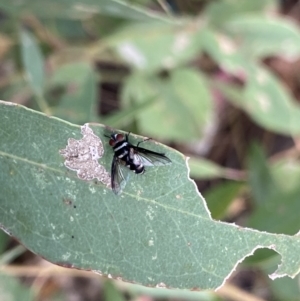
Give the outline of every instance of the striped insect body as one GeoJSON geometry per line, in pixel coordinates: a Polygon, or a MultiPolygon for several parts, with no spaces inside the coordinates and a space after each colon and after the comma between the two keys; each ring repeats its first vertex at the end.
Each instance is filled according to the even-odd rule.
{"type": "Polygon", "coordinates": [[[125,135],[114,133],[109,136],[105,136],[110,138],[109,143],[113,149],[114,153],[111,169],[111,186],[115,194],[119,194],[125,186],[127,181],[128,176],[126,169],[132,171],[137,174],[143,174],[145,171],[145,166],[158,166],[165,165],[171,163],[171,161],[164,153],[160,153],[143,148],[138,145],[150,139],[144,140],[139,142],[136,146],[130,143],[129,138],[129,133],[125,135]]]}

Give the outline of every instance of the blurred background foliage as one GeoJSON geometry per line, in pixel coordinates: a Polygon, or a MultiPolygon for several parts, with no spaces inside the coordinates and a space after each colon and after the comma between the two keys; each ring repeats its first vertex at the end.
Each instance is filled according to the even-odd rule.
{"type": "MultiPolygon", "coordinates": [[[[264,231],[294,235],[300,230],[300,166],[299,162],[300,148],[300,70],[300,2],[293,0],[185,0],[9,0],[0,0],[0,87],[1,99],[21,104],[74,123],[97,122],[157,139],[177,149],[190,157],[191,176],[206,199],[213,218],[264,231]]],[[[281,262],[276,253],[268,250],[260,250],[245,261],[218,292],[204,292],[196,297],[190,292],[185,292],[150,289],[103,279],[94,274],[55,267],[34,255],[1,232],[0,243],[1,260],[0,297],[10,296],[10,300],[232,300],[300,300],[299,276],[293,280],[286,278],[271,281],[267,275],[281,262]]]]}

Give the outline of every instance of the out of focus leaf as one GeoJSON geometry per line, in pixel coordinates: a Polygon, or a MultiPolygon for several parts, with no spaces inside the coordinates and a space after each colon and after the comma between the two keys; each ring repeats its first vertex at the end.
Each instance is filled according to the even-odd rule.
{"type": "Polygon", "coordinates": [[[224,169],[220,166],[213,162],[209,160],[202,158],[191,157],[188,162],[190,169],[190,175],[192,178],[199,179],[210,179],[222,177],[224,174],[224,169]]]}
{"type": "Polygon", "coordinates": [[[298,159],[299,158],[291,158],[287,156],[277,161],[270,165],[270,170],[273,177],[276,182],[276,183],[281,190],[284,191],[288,192],[293,190],[297,187],[299,186],[300,180],[300,163],[298,159]]]}
{"type": "Polygon", "coordinates": [[[207,203],[209,209],[213,218],[218,220],[223,218],[226,216],[226,212],[228,208],[232,202],[238,195],[241,190],[245,185],[245,184],[238,182],[224,182],[226,183],[221,183],[216,187],[214,187],[204,194],[204,197],[207,203]]]}
{"type": "Polygon", "coordinates": [[[244,77],[247,74],[253,69],[253,64],[250,60],[245,58],[239,50],[237,46],[232,39],[225,35],[223,35],[218,32],[216,32],[209,28],[205,28],[201,33],[201,37],[202,45],[203,49],[217,62],[218,62],[221,68],[229,73],[242,76],[244,77]]]}
{"type": "Polygon", "coordinates": [[[4,231],[0,230],[0,256],[3,253],[7,246],[8,240],[9,242],[9,237],[4,231]]]}
{"type": "Polygon", "coordinates": [[[148,301],[155,300],[176,300],[197,301],[222,301],[218,295],[214,291],[210,290],[193,291],[189,290],[172,290],[157,288],[150,288],[145,286],[134,284],[129,283],[125,283],[121,286],[123,286],[134,296],[131,300],[139,300],[138,298],[134,299],[137,295],[147,296],[152,299],[148,301]]]}
{"type": "MultiPolygon", "coordinates": [[[[300,207],[299,197],[300,193],[299,183],[300,179],[300,164],[295,160],[288,158],[283,159],[271,165],[268,164],[261,148],[257,146],[252,149],[250,156],[249,167],[250,178],[249,176],[251,192],[256,201],[256,205],[248,223],[248,226],[256,228],[260,230],[281,233],[288,233],[292,234],[298,232],[300,225],[298,211],[300,207]]],[[[299,301],[299,276],[294,279],[281,278],[274,281],[269,281],[270,285],[275,296],[284,300],[290,300],[299,301]]],[[[247,258],[245,263],[250,265],[257,264],[268,273],[276,268],[280,262],[280,256],[264,249],[256,251],[254,256],[247,258]]]]}
{"type": "Polygon", "coordinates": [[[9,1],[0,1],[0,8],[4,10],[7,13],[15,15],[19,15],[25,12],[30,12],[36,16],[47,17],[58,17],[82,19],[97,13],[112,16],[118,16],[124,18],[139,20],[145,20],[155,18],[163,19],[163,17],[156,12],[149,9],[146,9],[140,6],[131,4],[130,1],[116,0],[100,0],[102,1],[94,0],[81,1],[73,0],[53,0],[50,2],[47,0],[13,0],[9,1]]]}
{"type": "Polygon", "coordinates": [[[171,139],[183,141],[200,138],[203,134],[205,129],[211,121],[213,108],[210,94],[206,83],[200,73],[190,69],[178,69],[171,73],[169,77],[164,78],[152,77],[144,77],[139,74],[135,74],[128,78],[125,84],[122,100],[126,108],[132,101],[138,102],[142,102],[158,94],[158,98],[154,105],[140,112],[136,117],[141,131],[151,137],[157,137],[161,139],[171,139]]]}
{"type": "Polygon", "coordinates": [[[263,16],[251,15],[253,16],[243,16],[243,15],[229,20],[225,25],[224,23],[224,28],[239,41],[239,51],[243,53],[247,57],[254,57],[252,58],[263,57],[273,55],[279,55],[292,60],[299,58],[300,54],[300,33],[298,27],[290,21],[286,19],[274,18],[263,16]]]}
{"type": "Polygon", "coordinates": [[[281,189],[282,184],[281,181],[287,181],[283,178],[279,179],[279,183],[276,182],[274,177],[271,172],[270,166],[266,162],[265,156],[260,148],[257,146],[251,149],[249,160],[249,183],[252,196],[256,202],[254,210],[248,221],[248,226],[264,231],[279,233],[294,234],[298,232],[300,227],[300,222],[299,218],[300,204],[299,200],[300,192],[300,187],[297,182],[293,189],[281,189]]]}
{"type": "Polygon", "coordinates": [[[102,123],[112,127],[124,128],[125,127],[131,123],[135,116],[145,109],[149,106],[153,105],[153,104],[157,99],[158,98],[154,96],[143,102],[134,104],[132,106],[131,104],[127,107],[121,110],[106,117],[102,117],[101,120],[102,123]]]}
{"type": "Polygon", "coordinates": [[[1,299],[3,300],[18,301],[22,300],[23,301],[30,301],[34,300],[34,296],[33,291],[29,288],[23,285],[17,280],[14,278],[8,275],[1,273],[0,274],[0,283],[1,299]]]}
{"type": "Polygon", "coordinates": [[[249,152],[248,167],[248,177],[249,183],[251,187],[251,192],[258,207],[262,206],[274,193],[276,196],[277,186],[272,176],[268,166],[266,156],[263,150],[259,145],[255,143],[251,147],[249,152]]]}
{"type": "Polygon", "coordinates": [[[36,40],[31,33],[24,29],[20,32],[21,40],[21,54],[24,67],[28,80],[35,94],[39,95],[39,96],[43,94],[45,80],[44,61],[43,56],[39,47],[36,40]]]}
{"type": "Polygon", "coordinates": [[[157,71],[163,68],[170,69],[175,67],[193,58],[202,49],[202,40],[201,33],[198,23],[184,22],[179,24],[175,23],[150,22],[137,23],[125,27],[111,36],[107,43],[115,48],[121,57],[129,64],[137,69],[148,73],[157,71]]]}
{"type": "Polygon", "coordinates": [[[300,133],[300,107],[277,79],[268,71],[262,68],[255,68],[249,76],[244,93],[244,98],[241,103],[243,107],[254,120],[265,128],[281,133],[291,135],[300,133]]]}
{"type": "Polygon", "coordinates": [[[275,299],[285,301],[283,300],[294,301],[298,301],[300,300],[299,295],[300,297],[300,289],[299,285],[300,281],[299,275],[293,279],[287,278],[283,278],[277,279],[273,281],[269,280],[269,283],[271,287],[274,296],[277,298],[275,299]]]}
{"type": "Polygon", "coordinates": [[[124,301],[126,300],[119,290],[117,288],[112,281],[108,280],[106,282],[105,280],[103,287],[104,301],[124,301]]]}
{"type": "Polygon", "coordinates": [[[244,89],[219,83],[216,86],[227,98],[231,102],[246,112],[258,124],[267,129],[280,133],[288,135],[300,133],[300,107],[293,98],[273,75],[265,69],[253,66],[248,78],[244,89]]]}
{"type": "Polygon", "coordinates": [[[53,109],[53,114],[58,117],[63,118],[71,122],[76,122],[80,124],[90,121],[96,120],[97,112],[96,104],[97,100],[97,84],[95,75],[92,67],[86,63],[80,62],[61,66],[54,74],[51,80],[51,85],[62,85],[65,87],[65,91],[56,101],[57,105],[53,109]]]}
{"type": "Polygon", "coordinates": [[[222,26],[224,22],[232,19],[237,16],[243,15],[245,14],[254,13],[258,14],[264,11],[267,7],[274,6],[277,4],[276,0],[267,0],[263,1],[259,0],[250,0],[252,1],[244,0],[227,0],[223,1],[210,1],[205,9],[204,14],[209,20],[209,22],[215,26],[222,26]]]}

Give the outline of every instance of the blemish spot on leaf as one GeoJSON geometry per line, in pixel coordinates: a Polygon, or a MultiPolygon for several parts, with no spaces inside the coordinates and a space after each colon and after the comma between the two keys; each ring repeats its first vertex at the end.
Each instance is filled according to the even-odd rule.
{"type": "Polygon", "coordinates": [[[97,179],[108,187],[110,187],[111,180],[109,174],[102,165],[99,164],[98,159],[103,156],[104,150],[102,142],[100,138],[94,134],[92,130],[87,123],[81,127],[81,132],[83,136],[82,140],[76,140],[72,138],[68,138],[68,144],[65,149],[61,149],[59,152],[65,159],[64,165],[69,169],[77,172],[78,179],[86,180],[90,180],[97,179]]]}
{"type": "Polygon", "coordinates": [[[71,199],[67,198],[63,198],[63,203],[69,206],[71,206],[73,202],[72,201],[71,199]]]}
{"type": "Polygon", "coordinates": [[[145,68],[147,63],[146,59],[140,50],[134,45],[130,43],[126,42],[124,42],[119,46],[118,51],[122,57],[126,59],[131,61],[136,67],[141,69],[145,68]]]}
{"type": "Polygon", "coordinates": [[[68,252],[62,255],[63,260],[68,260],[71,255],[70,252],[68,252]]]}
{"type": "Polygon", "coordinates": [[[161,282],[157,284],[156,287],[157,288],[166,288],[167,287],[165,283],[161,282]]]}
{"type": "Polygon", "coordinates": [[[229,39],[222,35],[219,35],[218,37],[218,41],[221,49],[225,54],[230,55],[236,53],[236,47],[233,42],[229,39]]]}
{"type": "Polygon", "coordinates": [[[267,95],[262,94],[258,94],[257,97],[258,102],[263,112],[268,112],[270,108],[271,104],[269,98],[268,99],[267,95]]]}
{"type": "Polygon", "coordinates": [[[263,70],[259,70],[257,73],[257,80],[260,85],[263,85],[267,83],[268,79],[268,74],[263,70]]]}
{"type": "Polygon", "coordinates": [[[174,44],[172,48],[172,52],[176,54],[177,52],[181,52],[185,50],[189,45],[191,41],[189,36],[185,33],[179,33],[175,38],[174,44]]]}

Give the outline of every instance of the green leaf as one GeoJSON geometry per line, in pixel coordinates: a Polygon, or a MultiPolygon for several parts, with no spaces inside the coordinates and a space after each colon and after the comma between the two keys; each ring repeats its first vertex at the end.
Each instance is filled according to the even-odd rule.
{"type": "Polygon", "coordinates": [[[265,128],[282,134],[293,135],[300,133],[300,107],[293,98],[273,75],[265,69],[253,65],[252,71],[248,75],[248,80],[244,89],[233,86],[217,83],[216,86],[227,98],[231,102],[246,112],[256,123],[265,128]]]}
{"type": "Polygon", "coordinates": [[[204,194],[204,197],[207,203],[209,209],[213,218],[218,220],[223,218],[226,216],[226,212],[228,208],[232,202],[238,195],[242,189],[246,185],[239,182],[226,182],[222,183],[216,187],[214,187],[204,194]]]}
{"type": "Polygon", "coordinates": [[[101,117],[101,122],[110,126],[115,127],[123,128],[131,123],[135,116],[145,109],[152,105],[157,99],[157,97],[152,97],[144,101],[144,102],[131,105],[127,108],[125,108],[121,110],[106,117],[101,117]]]}
{"type": "Polygon", "coordinates": [[[209,179],[218,178],[224,176],[224,171],[222,167],[211,161],[206,159],[202,158],[191,157],[188,162],[189,164],[190,170],[190,174],[192,178],[203,179],[209,179]]]}
{"type": "MultiPolygon", "coordinates": [[[[0,224],[5,231],[19,240],[24,246],[52,262],[68,267],[92,270],[103,275],[149,286],[202,289],[215,288],[219,287],[242,259],[251,254],[258,248],[272,248],[282,255],[282,263],[271,277],[294,276],[299,272],[300,262],[300,236],[276,235],[218,222],[212,220],[203,199],[197,191],[195,185],[188,177],[188,171],[185,158],[178,152],[152,141],[145,142],[144,147],[158,151],[165,152],[172,161],[171,165],[148,168],[144,175],[132,175],[122,194],[117,196],[106,186],[108,180],[106,171],[110,169],[113,152],[104,135],[104,127],[96,124],[85,125],[82,130],[86,138],[82,140],[79,127],[8,102],[0,102],[0,224]],[[67,169],[60,151],[66,147],[68,140],[73,152],[68,159],[87,168],[77,173],[73,170],[67,169]],[[80,179],[88,177],[92,179],[96,172],[99,179],[87,181],[80,179]]],[[[132,136],[132,143],[136,143],[143,138],[132,136]]]]}
{"type": "Polygon", "coordinates": [[[2,254],[1,253],[0,260],[0,265],[6,265],[11,262],[18,257],[23,254],[26,250],[24,246],[22,245],[17,245],[17,246],[9,250],[2,254]]]}
{"type": "Polygon", "coordinates": [[[126,81],[123,93],[123,104],[127,105],[134,100],[136,102],[142,102],[146,99],[158,95],[157,101],[150,107],[142,111],[136,115],[140,129],[150,137],[157,137],[161,139],[172,139],[182,141],[196,139],[203,135],[212,118],[212,104],[211,97],[203,77],[200,73],[191,69],[179,69],[171,72],[169,78],[146,77],[139,74],[134,74],[130,77],[126,81]]]}
{"type": "MultiPolygon", "coordinates": [[[[184,22],[179,23],[181,24],[160,22],[151,22],[135,23],[121,28],[121,30],[112,35],[106,42],[109,45],[114,47],[119,54],[128,64],[132,65],[135,69],[149,73],[153,73],[158,71],[163,68],[166,69],[171,69],[181,64],[186,62],[197,55],[200,51],[202,47],[201,33],[199,34],[199,27],[198,23],[184,22]]],[[[101,43],[100,47],[103,47],[101,43]]]]}
{"type": "Polygon", "coordinates": [[[10,276],[3,273],[0,273],[0,287],[1,295],[4,300],[19,301],[19,300],[26,301],[30,301],[34,300],[34,296],[33,291],[29,288],[23,285],[16,279],[10,276]]]}
{"type": "Polygon", "coordinates": [[[7,247],[7,245],[9,241],[9,237],[5,232],[1,231],[0,232],[0,254],[2,254],[5,250],[7,247]]]}
{"type": "Polygon", "coordinates": [[[204,14],[213,25],[219,27],[223,25],[227,20],[230,20],[238,16],[249,13],[260,13],[271,5],[277,5],[276,0],[266,0],[268,1],[254,0],[250,1],[246,0],[228,0],[226,1],[213,1],[209,2],[205,9],[204,14]]]}
{"type": "Polygon", "coordinates": [[[97,87],[96,76],[93,69],[89,64],[82,62],[65,65],[58,69],[53,75],[51,82],[52,85],[61,85],[65,86],[65,93],[63,93],[59,99],[56,99],[57,104],[53,109],[53,114],[58,117],[63,118],[71,122],[84,123],[88,121],[96,120],[97,112],[96,108],[97,96],[97,87]]]}
{"type": "Polygon", "coordinates": [[[201,36],[203,49],[217,62],[219,63],[220,67],[230,73],[244,76],[244,75],[249,73],[253,68],[253,63],[247,58],[240,52],[238,47],[230,37],[226,36],[214,31],[210,28],[205,28],[199,33],[201,36]]]}
{"type": "Polygon", "coordinates": [[[36,40],[32,34],[26,30],[22,29],[20,34],[21,40],[21,54],[24,67],[27,77],[32,89],[36,95],[41,95],[43,94],[45,79],[44,65],[44,61],[42,53],[38,45],[36,40]]]}
{"type": "Polygon", "coordinates": [[[235,18],[230,19],[224,26],[225,30],[238,40],[240,45],[239,50],[246,56],[256,58],[274,55],[279,55],[291,60],[296,60],[300,54],[300,34],[297,26],[286,19],[272,18],[265,16],[250,15],[246,16],[239,15],[235,18]]]}
{"type": "Polygon", "coordinates": [[[127,283],[123,283],[122,287],[123,286],[128,289],[129,293],[133,296],[132,300],[140,299],[134,297],[142,295],[143,296],[147,296],[148,298],[152,297],[153,300],[175,300],[200,301],[220,301],[220,299],[214,291],[208,290],[195,291],[189,290],[173,290],[157,288],[151,288],[144,286],[135,284],[127,283]]]}
{"type": "Polygon", "coordinates": [[[94,0],[81,1],[73,0],[53,0],[50,2],[46,0],[12,0],[8,1],[0,2],[0,8],[10,14],[17,15],[30,12],[35,15],[42,17],[58,17],[84,19],[91,15],[98,13],[100,14],[125,18],[140,20],[145,20],[154,18],[163,19],[161,15],[149,9],[144,9],[143,7],[131,4],[129,1],[115,0],[100,0],[102,1],[94,0]]]}
{"type": "Polygon", "coordinates": [[[279,160],[277,160],[269,166],[270,170],[275,182],[282,191],[290,192],[291,191],[298,187],[300,180],[300,163],[297,157],[289,157],[287,156],[279,160]]]}
{"type": "Polygon", "coordinates": [[[298,232],[300,227],[299,215],[300,205],[299,201],[300,189],[298,181],[294,181],[294,187],[290,187],[290,183],[286,183],[289,178],[284,178],[284,173],[282,173],[280,178],[277,178],[278,182],[277,183],[269,165],[267,164],[266,159],[261,149],[257,146],[251,150],[249,161],[249,182],[252,195],[256,203],[252,214],[248,221],[248,226],[264,231],[279,233],[294,234],[298,232]],[[284,186],[288,186],[290,188],[281,188],[284,186]]]}
{"type": "Polygon", "coordinates": [[[298,275],[295,279],[291,279],[287,278],[277,279],[274,281],[270,281],[270,285],[274,296],[276,296],[276,300],[280,300],[299,301],[300,291],[299,286],[299,282],[300,280],[298,275]]]}
{"type": "Polygon", "coordinates": [[[104,300],[109,301],[124,301],[126,300],[122,295],[120,291],[116,287],[113,283],[113,282],[108,280],[104,282],[103,288],[104,300]]]}
{"type": "Polygon", "coordinates": [[[254,199],[257,203],[257,205],[260,205],[274,194],[277,194],[276,184],[274,180],[268,167],[265,154],[262,148],[257,144],[252,144],[249,151],[248,168],[248,176],[249,182],[254,199]]]}
{"type": "Polygon", "coordinates": [[[262,68],[255,68],[251,74],[249,74],[249,78],[244,93],[244,97],[241,103],[243,107],[254,120],[263,127],[280,133],[292,135],[300,133],[300,107],[277,79],[268,71],[262,68]]]}

